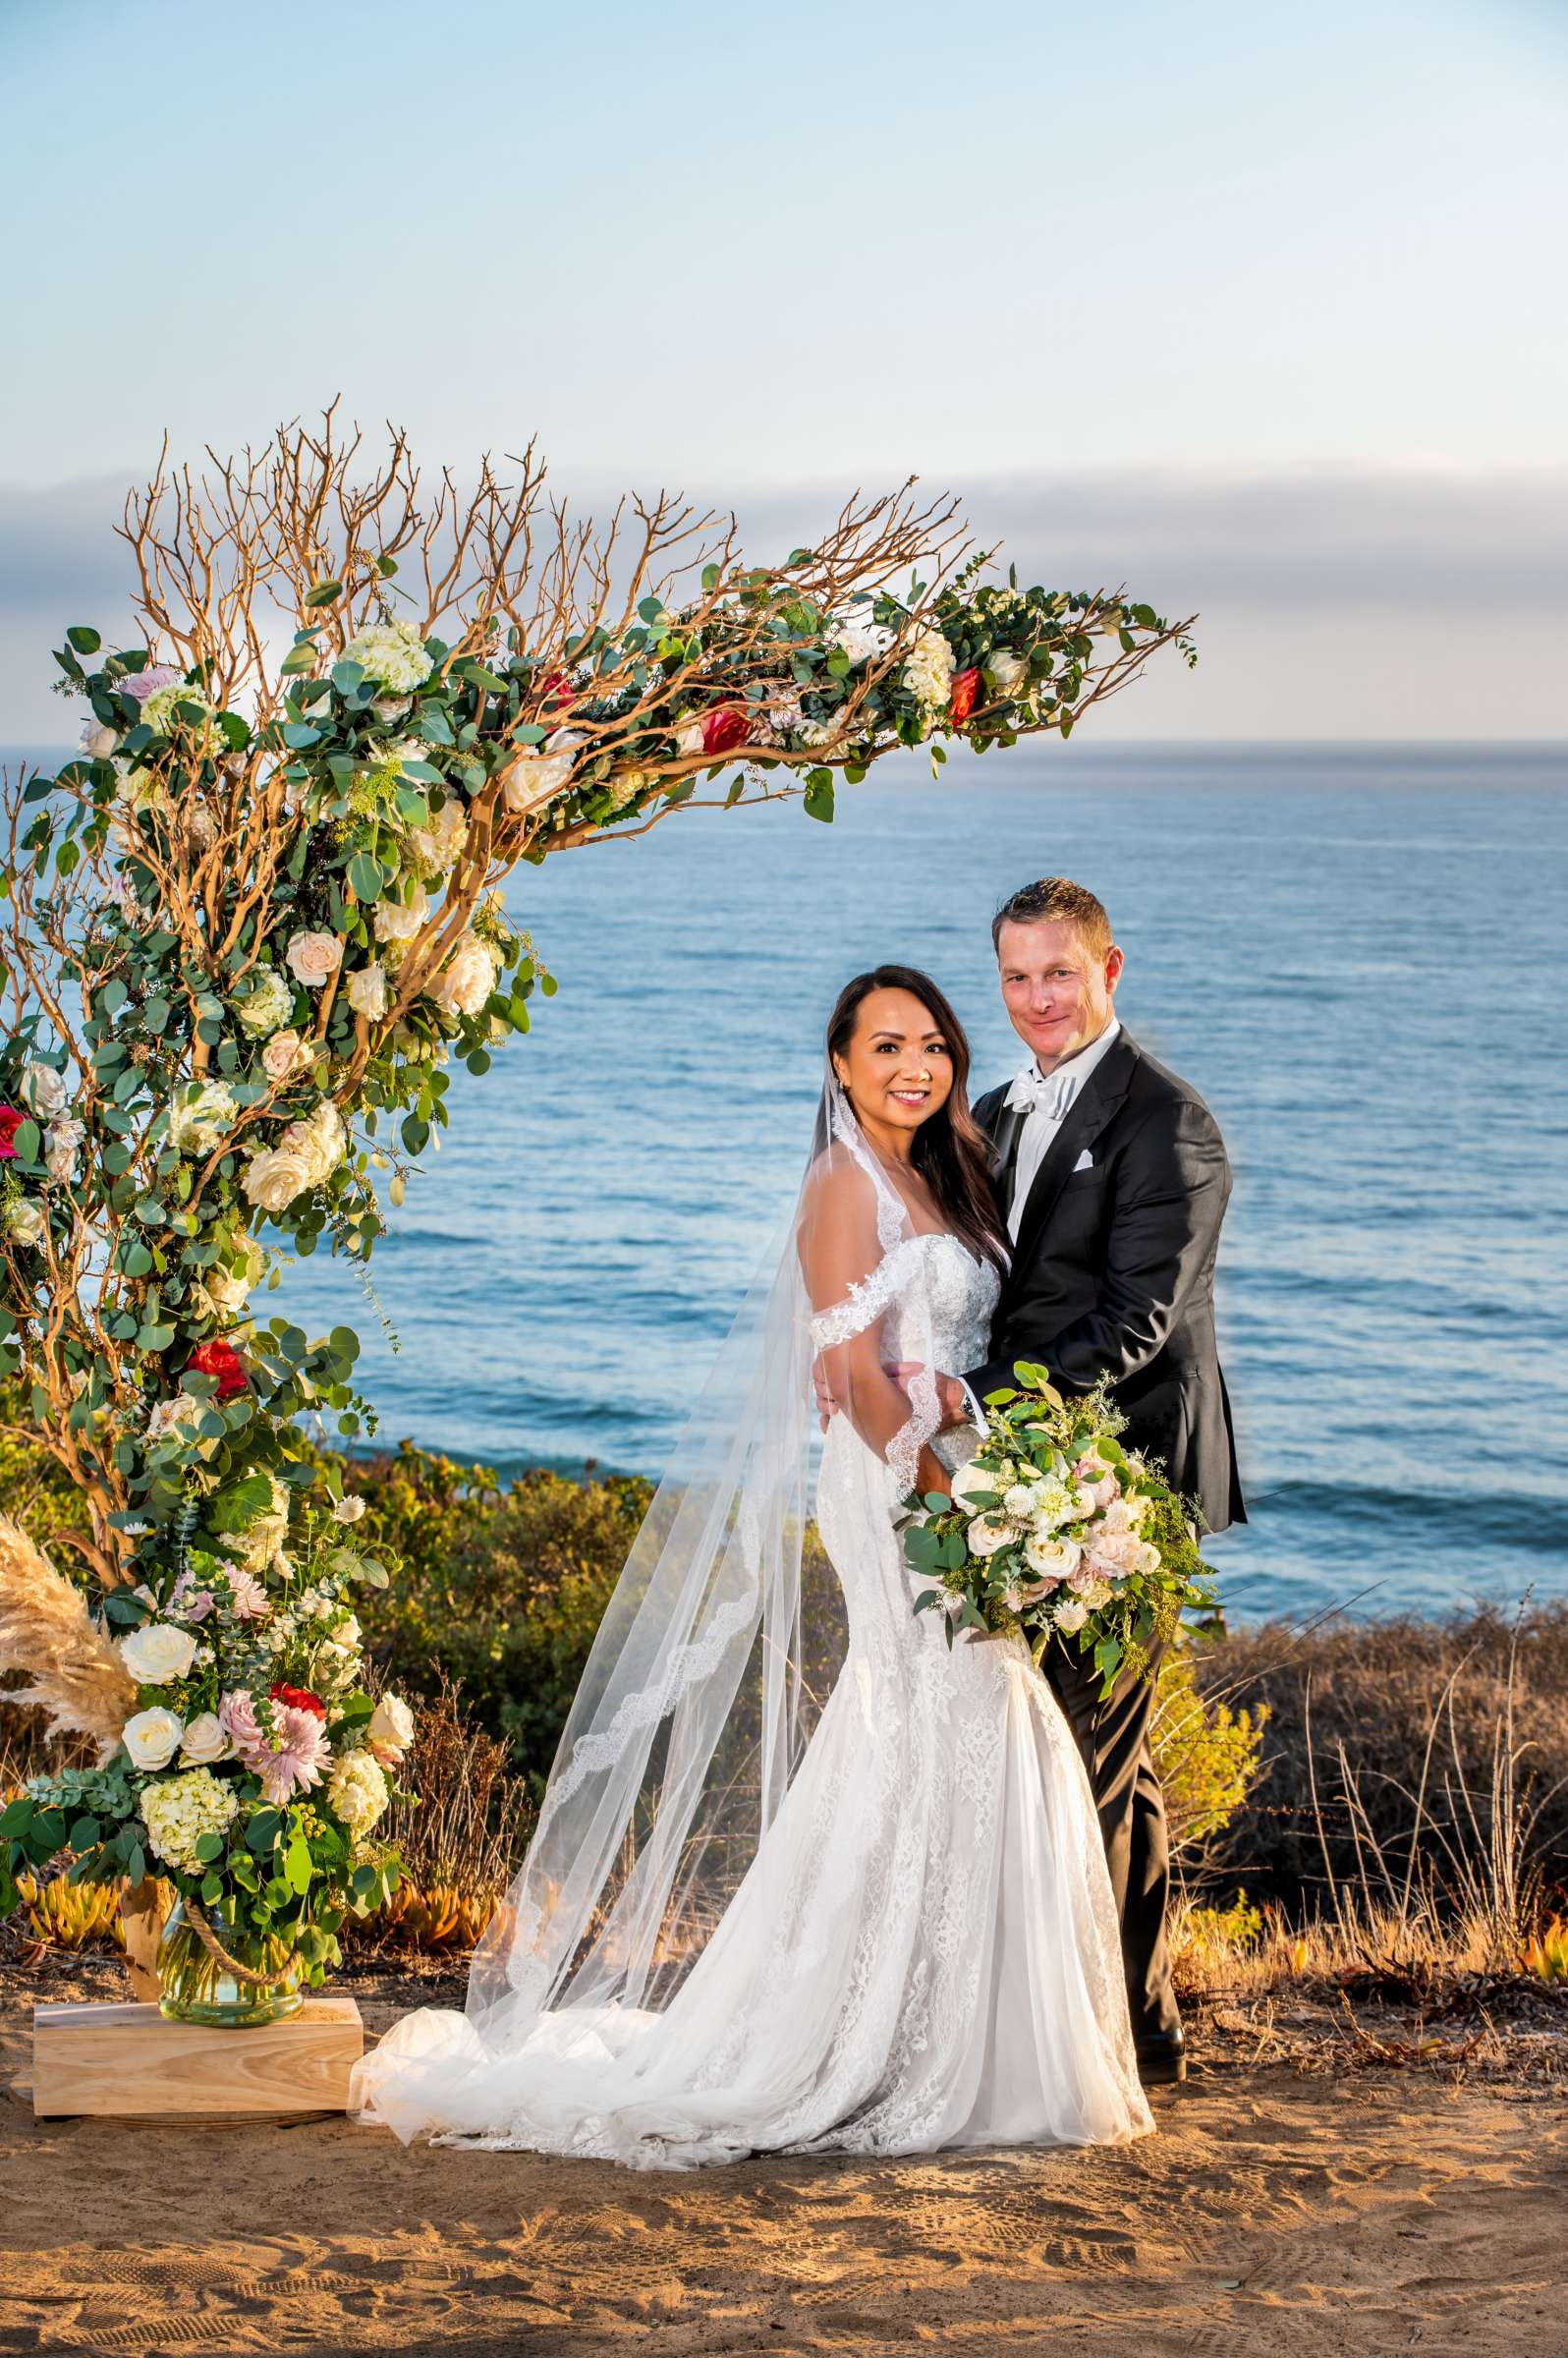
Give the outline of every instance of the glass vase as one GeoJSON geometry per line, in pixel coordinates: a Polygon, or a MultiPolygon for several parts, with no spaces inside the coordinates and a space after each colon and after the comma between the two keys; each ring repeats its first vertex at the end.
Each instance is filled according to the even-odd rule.
{"type": "Polygon", "coordinates": [[[304,2000],[304,1962],[286,1939],[256,1932],[212,1910],[204,1916],[208,1931],[226,1958],[215,1956],[190,1919],[184,1901],[178,1899],[162,1930],[156,1957],[160,2011],[168,2019],[233,2029],[259,2027],[298,2012],[304,2000]]]}

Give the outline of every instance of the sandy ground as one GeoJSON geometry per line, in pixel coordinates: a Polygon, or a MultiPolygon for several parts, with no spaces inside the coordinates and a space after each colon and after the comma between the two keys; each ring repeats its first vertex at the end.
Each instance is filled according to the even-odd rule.
{"type": "MultiPolygon", "coordinates": [[[[0,2350],[126,2353],[507,2352],[533,2358],[619,2351],[650,2331],[661,2354],[953,2352],[1259,2353],[1260,2358],[1568,2352],[1568,2117],[1561,2079],[1502,2068],[1470,2080],[1360,2062],[1341,2071],[1265,2058],[1278,2040],[1202,2037],[1188,2087],[1157,2096],[1158,2135],[1119,2153],[1012,2151],[890,2162],[772,2161],[690,2175],[638,2175],[526,2156],[412,2150],[341,2120],[247,2129],[35,2120],[15,2095],[0,2103],[0,2350]]],[[[6,2006],[4,2085],[26,2064],[28,2019],[25,1990],[6,2006]]],[[[367,2022],[382,2029],[399,2008],[364,1996],[367,2022]]]]}

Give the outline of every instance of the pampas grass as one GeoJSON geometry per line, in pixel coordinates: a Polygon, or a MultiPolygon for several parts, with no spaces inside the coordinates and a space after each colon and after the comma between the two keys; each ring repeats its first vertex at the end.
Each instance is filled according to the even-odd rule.
{"type": "Polygon", "coordinates": [[[137,1687],[116,1647],[91,1619],[82,1591],[60,1574],[17,1523],[0,1516],[0,1673],[22,1671],[26,1683],[3,1690],[5,1702],[49,1713],[47,1736],[77,1733],[96,1741],[104,1758],[113,1750],[136,1706],[137,1687]]]}

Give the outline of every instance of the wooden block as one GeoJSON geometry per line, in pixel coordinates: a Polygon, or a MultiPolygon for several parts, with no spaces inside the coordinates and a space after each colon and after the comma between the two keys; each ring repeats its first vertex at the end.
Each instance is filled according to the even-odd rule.
{"type": "Polygon", "coordinates": [[[32,2103],[36,2116],[92,2114],[124,2117],[276,2116],[345,2110],[351,2070],[364,2052],[364,2028],[353,1997],[311,1997],[293,2017],[264,2027],[231,2030],[168,2021],[151,2003],[49,2004],[34,2007],[32,2103]]]}

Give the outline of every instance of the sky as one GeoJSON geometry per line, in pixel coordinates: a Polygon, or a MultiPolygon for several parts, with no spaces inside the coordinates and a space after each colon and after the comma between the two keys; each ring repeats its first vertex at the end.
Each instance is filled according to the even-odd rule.
{"type": "Polygon", "coordinates": [[[166,428],[178,455],[237,448],[334,397],[371,431],[393,417],[432,463],[541,444],[558,487],[590,508],[624,488],[673,486],[738,511],[757,556],[780,554],[857,486],[951,488],[1030,581],[1128,588],[1169,612],[1202,611],[1200,672],[1169,663],[1095,720],[1107,737],[1568,737],[1560,647],[1568,611],[1568,326],[1559,293],[1568,204],[1568,10],[1557,0],[1322,0],[1310,12],[1197,0],[1066,12],[1002,0],[971,14],[918,0],[804,0],[767,12],[705,0],[571,9],[513,0],[192,4],[192,0],[0,0],[5,317],[15,329],[0,396],[0,740],[58,737],[48,647],[73,619],[115,629],[125,574],[110,529],[130,479],[148,471],[166,428]]]}

